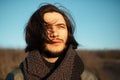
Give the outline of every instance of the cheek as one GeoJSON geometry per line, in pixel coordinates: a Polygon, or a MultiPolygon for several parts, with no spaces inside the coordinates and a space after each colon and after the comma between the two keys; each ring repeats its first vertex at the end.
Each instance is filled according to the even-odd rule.
{"type": "Polygon", "coordinates": [[[68,31],[64,30],[66,31],[61,31],[60,34],[61,32],[61,37],[66,41],[68,37],[68,31]]]}

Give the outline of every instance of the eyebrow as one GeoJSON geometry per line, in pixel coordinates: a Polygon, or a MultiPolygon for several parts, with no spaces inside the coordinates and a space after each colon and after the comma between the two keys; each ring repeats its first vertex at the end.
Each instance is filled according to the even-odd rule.
{"type": "Polygon", "coordinates": [[[62,25],[66,26],[67,25],[63,23],[59,23],[55,25],[62,25]]]}

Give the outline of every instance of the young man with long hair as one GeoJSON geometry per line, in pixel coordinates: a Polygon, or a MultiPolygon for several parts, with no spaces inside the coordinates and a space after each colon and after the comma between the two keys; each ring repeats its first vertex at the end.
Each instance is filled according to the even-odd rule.
{"type": "Polygon", "coordinates": [[[59,8],[54,5],[50,4],[46,4],[42,6],[37,10],[35,12],[31,17],[27,24],[26,28],[25,29],[25,38],[27,45],[25,50],[28,54],[28,55],[22,63],[21,62],[20,69],[22,72],[24,80],[81,80],[81,75],[84,69],[84,66],[82,61],[78,55],[77,54],[75,50],[77,48],[78,44],[73,35],[75,26],[74,22],[71,16],[63,10],[59,8]]]}

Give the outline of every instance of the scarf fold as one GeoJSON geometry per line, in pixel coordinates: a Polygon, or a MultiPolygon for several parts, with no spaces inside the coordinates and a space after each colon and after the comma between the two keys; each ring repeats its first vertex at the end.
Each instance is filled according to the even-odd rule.
{"type": "MultiPolygon", "coordinates": [[[[71,45],[68,49],[68,50],[64,58],[57,68],[52,72],[50,76],[49,75],[47,79],[45,79],[46,80],[80,80],[80,75],[83,71],[84,67],[82,62],[80,58],[72,48],[72,47],[71,45]]],[[[44,79],[41,78],[43,78],[51,71],[49,67],[48,69],[48,67],[44,62],[41,55],[40,55],[39,51],[35,50],[33,51],[31,51],[28,55],[26,59],[24,60],[22,64],[23,64],[23,67],[21,68],[24,74],[24,76],[25,80],[44,80],[44,79]]]]}

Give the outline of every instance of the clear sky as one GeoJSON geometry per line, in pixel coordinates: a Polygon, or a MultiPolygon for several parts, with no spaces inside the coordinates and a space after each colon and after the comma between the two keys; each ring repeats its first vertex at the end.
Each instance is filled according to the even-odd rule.
{"type": "Polygon", "coordinates": [[[81,44],[82,45],[78,47],[84,49],[120,49],[120,0],[0,0],[0,47],[7,48],[25,48],[26,45],[24,39],[24,28],[30,17],[36,9],[38,9],[40,4],[45,2],[54,4],[56,3],[60,3],[60,4],[68,9],[72,15],[76,23],[76,26],[75,37],[79,44],[81,44]]]}

